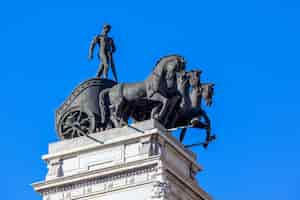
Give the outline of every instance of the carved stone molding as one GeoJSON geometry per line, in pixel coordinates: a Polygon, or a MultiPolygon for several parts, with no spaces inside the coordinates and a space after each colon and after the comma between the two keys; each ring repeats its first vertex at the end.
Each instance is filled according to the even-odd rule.
{"type": "Polygon", "coordinates": [[[63,171],[62,167],[63,161],[60,159],[53,159],[49,161],[48,162],[48,173],[46,177],[47,180],[54,178],[61,177],[63,176],[63,171]]]}
{"type": "Polygon", "coordinates": [[[156,199],[167,198],[167,197],[170,192],[170,185],[168,181],[161,182],[163,181],[158,181],[154,183],[152,190],[151,199],[156,199]]]}
{"type": "Polygon", "coordinates": [[[91,186],[102,184],[104,189],[107,191],[118,185],[118,186],[125,185],[123,186],[134,184],[136,184],[141,181],[145,181],[149,180],[153,178],[151,175],[156,170],[155,165],[151,167],[138,169],[139,170],[130,170],[126,172],[116,174],[104,177],[101,177],[84,181],[70,184],[59,187],[50,188],[43,191],[42,192],[43,195],[48,196],[52,194],[63,192],[71,192],[75,190],[81,190],[85,191],[82,193],[88,193],[92,192],[91,186]]]}
{"type": "Polygon", "coordinates": [[[162,151],[162,146],[159,141],[159,136],[157,135],[153,135],[150,137],[146,138],[142,138],[140,142],[141,142],[141,149],[140,153],[143,154],[148,154],[149,156],[160,155],[162,151]]]}

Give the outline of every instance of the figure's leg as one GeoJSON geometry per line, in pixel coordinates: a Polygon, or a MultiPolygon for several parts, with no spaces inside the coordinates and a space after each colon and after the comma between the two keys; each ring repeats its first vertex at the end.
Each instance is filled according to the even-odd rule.
{"type": "Polygon", "coordinates": [[[103,67],[103,76],[104,78],[108,78],[108,56],[104,54],[101,54],[101,60],[103,67]]]}
{"type": "Polygon", "coordinates": [[[97,74],[97,77],[101,78],[103,71],[104,67],[102,63],[100,63],[99,66],[97,74]]]}
{"type": "Polygon", "coordinates": [[[107,79],[108,77],[108,65],[106,64],[104,64],[104,68],[103,72],[104,76],[103,77],[107,79]]]}
{"type": "Polygon", "coordinates": [[[116,71],[115,66],[112,55],[110,53],[109,58],[111,67],[114,78],[117,83],[118,81],[117,75],[116,71]]]}

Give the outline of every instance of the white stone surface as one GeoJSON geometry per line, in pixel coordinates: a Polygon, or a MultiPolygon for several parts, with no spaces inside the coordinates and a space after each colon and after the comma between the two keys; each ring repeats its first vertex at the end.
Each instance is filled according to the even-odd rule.
{"type": "Polygon", "coordinates": [[[41,157],[48,163],[48,173],[45,178],[45,181],[38,182],[33,184],[34,189],[42,195],[43,199],[48,200],[117,200],[122,199],[139,200],[162,199],[187,200],[211,199],[207,193],[200,188],[194,178],[196,174],[201,168],[196,162],[196,158],[194,154],[186,149],[159,124],[152,120],[131,125],[135,128],[129,127],[119,128],[99,133],[91,134],[93,138],[81,137],[69,140],[65,140],[49,144],[49,150],[48,154],[41,157]]]}

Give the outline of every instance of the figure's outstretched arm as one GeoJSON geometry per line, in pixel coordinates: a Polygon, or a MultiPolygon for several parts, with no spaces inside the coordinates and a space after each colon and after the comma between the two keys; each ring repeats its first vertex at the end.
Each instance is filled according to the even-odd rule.
{"type": "Polygon", "coordinates": [[[91,42],[90,44],[88,58],[89,60],[93,59],[93,52],[97,42],[98,38],[96,35],[91,42]]]}

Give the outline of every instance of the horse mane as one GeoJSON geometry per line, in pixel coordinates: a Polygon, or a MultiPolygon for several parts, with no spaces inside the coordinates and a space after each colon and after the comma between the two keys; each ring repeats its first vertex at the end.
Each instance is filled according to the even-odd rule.
{"type": "Polygon", "coordinates": [[[156,68],[159,63],[164,59],[171,57],[178,57],[182,59],[184,62],[185,60],[183,59],[185,58],[180,55],[176,54],[169,54],[171,55],[166,55],[159,58],[156,62],[153,68],[153,69],[156,68]]]}

